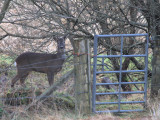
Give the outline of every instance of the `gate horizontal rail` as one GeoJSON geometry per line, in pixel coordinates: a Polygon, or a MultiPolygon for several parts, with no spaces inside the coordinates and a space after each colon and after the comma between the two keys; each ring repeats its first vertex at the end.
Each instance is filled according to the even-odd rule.
{"type": "MultiPolygon", "coordinates": [[[[144,103],[144,101],[131,101],[123,102],[124,101],[120,102],[121,104],[131,104],[144,103]]],[[[119,102],[96,102],[97,105],[108,104],[118,104],[119,102]]]]}
{"type": "Polygon", "coordinates": [[[96,72],[96,74],[105,73],[124,73],[137,72],[145,72],[147,70],[123,70],[121,71],[100,71],[96,72]]]}
{"type": "Polygon", "coordinates": [[[146,92],[142,91],[135,91],[133,92],[112,92],[100,93],[96,93],[96,95],[111,95],[114,94],[112,95],[117,94],[136,94],[141,93],[141,94],[146,92]]]}
{"type": "Polygon", "coordinates": [[[143,55],[139,54],[141,55],[97,55],[97,58],[107,58],[118,57],[122,57],[120,56],[125,57],[146,57],[148,55],[141,54],[143,55]]]}
{"type": "MultiPolygon", "coordinates": [[[[143,82],[121,82],[121,84],[145,84],[145,81],[141,81],[143,82]]],[[[96,83],[96,85],[119,85],[119,83],[96,83]]]]}
{"type": "Polygon", "coordinates": [[[141,109],[136,109],[134,110],[114,110],[102,111],[97,111],[94,113],[98,113],[111,112],[109,113],[117,112],[121,112],[119,113],[126,112],[136,112],[134,111],[139,112],[145,111],[141,109]]]}

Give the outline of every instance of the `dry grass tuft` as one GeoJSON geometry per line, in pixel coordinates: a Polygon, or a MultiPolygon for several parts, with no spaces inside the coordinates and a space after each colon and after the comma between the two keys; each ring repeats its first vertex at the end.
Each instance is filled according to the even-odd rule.
{"type": "Polygon", "coordinates": [[[150,112],[151,120],[160,120],[160,100],[158,98],[156,99],[148,101],[150,102],[148,103],[150,112]]]}

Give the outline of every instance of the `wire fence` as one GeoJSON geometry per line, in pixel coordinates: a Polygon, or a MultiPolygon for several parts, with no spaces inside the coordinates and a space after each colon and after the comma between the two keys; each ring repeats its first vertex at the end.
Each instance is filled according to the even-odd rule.
{"type": "MultiPolygon", "coordinates": [[[[40,67],[37,65],[40,65],[44,63],[50,63],[48,62],[58,61],[64,58],[58,58],[56,59],[52,59],[45,61],[33,63],[21,66],[22,67],[18,67],[18,69],[27,69],[31,68],[29,69],[36,68],[51,68],[62,67],[67,68],[73,66],[87,64],[85,63],[79,62],[75,62],[71,63],[70,61],[66,61],[70,63],[69,64],[57,65],[41,66],[40,67]],[[32,66],[35,65],[37,66],[32,66]]],[[[70,57],[73,56],[89,55],[92,57],[94,57],[94,55],[93,54],[83,53],[75,53],[73,52],[70,57]]],[[[8,69],[9,68],[0,70],[1,73],[9,70],[16,70],[17,68],[13,66],[12,66],[8,69]]],[[[106,63],[106,66],[109,70],[109,66],[111,67],[113,67],[109,65],[111,64],[109,62],[108,66],[106,63]]],[[[99,64],[100,66],[102,65],[100,64],[99,64]]]]}
{"type": "MultiPolygon", "coordinates": [[[[43,64],[44,63],[46,63],[61,60],[59,59],[64,59],[62,58],[56,58],[58,59],[53,59],[41,62],[34,63],[25,65],[19,68],[18,69],[26,69],[31,68],[29,69],[36,68],[50,68],[59,67],[63,67],[65,70],[65,68],[69,69],[67,68],[72,68],[77,65],[82,65],[87,63],[77,62],[71,63],[70,61],[66,61],[69,62],[69,63],[61,65],[46,66],[42,66],[38,67],[37,66],[43,64]],[[37,65],[35,66],[33,65],[37,65]]],[[[0,98],[1,101],[7,101],[5,100],[9,101],[16,100],[31,99],[37,99],[40,97],[38,96],[31,96],[21,97],[21,95],[17,97],[16,98],[13,94],[13,97],[7,97],[7,94],[10,93],[10,92],[8,92],[8,90],[10,91],[9,89],[10,89],[10,86],[9,88],[7,86],[9,85],[3,85],[3,83],[1,88],[0,89],[1,93],[4,93],[4,96],[5,94],[7,98],[1,97],[0,98]],[[4,91],[2,91],[2,88],[4,88],[4,91]],[[5,88],[3,87],[7,87],[8,88],[5,88]]],[[[18,68],[12,66],[8,69],[7,69],[8,71],[15,70],[18,68]]],[[[45,98],[56,97],[52,95],[48,96],[42,96],[45,98]]],[[[15,92],[16,93],[16,89],[14,90],[15,89],[11,89],[11,92],[12,93],[13,91],[13,93],[15,92]]],[[[68,94],[69,95],[64,94],[66,95],[62,95],[65,96],[72,96],[68,94]]],[[[1,70],[1,72],[7,71],[5,70],[1,70]]],[[[22,94],[24,92],[26,92],[22,90],[22,94]]],[[[57,79],[59,79],[58,77],[57,79]]],[[[18,92],[20,92],[19,90],[18,92]]]]}
{"type": "MultiPolygon", "coordinates": [[[[1,101],[12,100],[17,100],[30,99],[37,99],[42,97],[38,96],[33,96],[31,97],[23,97],[9,98],[0,98],[1,101]]],[[[48,98],[59,97],[59,95],[51,95],[47,96],[43,96],[43,98],[48,98]]],[[[72,95],[69,94],[65,94],[60,96],[67,96],[65,97],[70,96],[72,95]]]]}
{"type": "MultiPolygon", "coordinates": [[[[54,62],[65,59],[63,58],[57,58],[55,59],[45,60],[41,59],[43,60],[39,60],[41,62],[36,62],[25,65],[23,65],[17,68],[22,69],[35,68],[39,68],[52,67],[52,68],[56,67],[60,67],[60,66],[64,67],[64,65],[56,65],[50,66],[52,65],[48,66],[44,65],[46,66],[35,67],[37,66],[31,67],[31,66],[36,65],[38,66],[39,65],[47,63],[50,63],[51,65],[51,62],[54,62]]],[[[9,69],[10,70],[15,70],[16,69],[13,65],[13,63],[10,65],[5,69],[0,69],[0,72],[4,72],[9,69]]],[[[67,59],[72,56],[76,56],[77,54],[77,56],[84,55],[89,55],[86,53],[76,53],[78,54],[73,53],[73,54],[66,58],[67,59]]],[[[73,65],[77,65],[77,63],[72,64],[68,65],[68,66],[73,65]]],[[[39,57],[39,59],[43,58],[41,57],[39,57]]],[[[67,62],[69,62],[68,60],[67,62]]]]}
{"type": "MultiPolygon", "coordinates": [[[[83,55],[86,55],[91,57],[92,58],[96,55],[94,55],[93,56],[92,52],[89,54],[87,53],[76,53],[73,51],[72,51],[66,61],[63,65],[47,65],[49,63],[63,59],[63,58],[50,59],[45,61],[35,62],[19,67],[19,69],[23,69],[42,68],[47,68],[62,67],[63,69],[62,71],[58,73],[57,78],[58,81],[61,75],[62,76],[71,69],[75,66],[80,65],[82,65],[87,64],[80,61],[75,61],[74,62],[73,57],[79,57],[83,55]],[[42,65],[42,64],[46,64],[46,65],[42,65]]],[[[18,101],[28,99],[33,101],[40,98],[40,96],[35,94],[37,89],[39,90],[41,86],[42,83],[44,82],[40,81],[37,86],[37,82],[34,86],[28,86],[26,87],[30,87],[28,89],[32,90],[31,94],[33,95],[29,96],[23,96],[23,92],[24,94],[28,90],[24,91],[20,92],[21,91],[17,88],[20,86],[16,86],[18,87],[14,89],[10,89],[10,82],[9,82],[6,84],[0,86],[0,104],[3,104],[5,108],[6,101],[18,101]],[[22,93],[16,96],[11,96],[18,93],[22,93]],[[9,93],[13,93],[12,95],[8,96],[6,95],[9,93]],[[32,87],[33,87],[35,88],[33,89],[32,87]]],[[[65,97],[70,96],[74,96],[74,83],[73,85],[74,79],[75,79],[73,75],[71,78],[70,76],[70,80],[66,81],[62,87],[58,87],[57,85],[58,89],[56,91],[60,93],[62,92],[65,93],[60,95],[65,97]]],[[[114,67],[110,59],[102,58],[98,58],[98,64],[97,70],[108,69],[114,69],[114,67]],[[105,66],[107,67],[104,67],[105,66]]],[[[114,48],[116,45],[106,49],[105,50],[103,46],[99,46],[98,49],[98,53],[97,55],[106,54],[112,54],[112,50],[110,49],[114,49],[114,48]]],[[[4,69],[0,69],[0,73],[7,71],[13,71],[17,69],[13,64],[8,68],[4,69]]],[[[54,94],[48,96],[42,96],[47,99],[50,98],[55,98],[60,96],[58,95],[57,96],[55,92],[54,94]]],[[[101,81],[101,77],[106,77],[104,76],[98,75],[98,83],[102,82],[101,81]]],[[[109,76],[114,82],[116,81],[115,78],[117,77],[114,75],[110,76],[109,76]]],[[[42,85],[42,87],[44,87],[41,92],[43,93],[46,89],[45,89],[47,85],[48,86],[48,82],[46,86],[44,85],[42,85]]],[[[143,63],[143,60],[140,58],[136,60],[140,62],[138,63],[143,63]]],[[[143,51],[134,50],[137,52],[141,53],[143,51]]],[[[102,97],[100,95],[100,99],[105,99],[102,97]]],[[[133,78],[131,74],[130,73],[130,77],[133,78]]],[[[20,106],[15,104],[16,107],[20,106]]],[[[93,50],[91,47],[91,51],[94,51],[93,50]]],[[[137,75],[132,75],[135,76],[139,76],[137,75]]],[[[132,68],[136,66],[132,66],[132,68]]],[[[114,54],[118,54],[118,51],[117,53],[114,54]]],[[[37,76],[40,77],[40,75],[37,76]]],[[[102,89],[101,86],[100,89],[102,89]]],[[[90,61],[93,62],[92,60],[90,61]]],[[[44,80],[44,75],[43,78],[44,80]]],[[[115,57],[114,59],[116,59],[115,57]]],[[[98,97],[97,99],[99,99],[98,97]]],[[[22,102],[21,104],[23,104],[22,102]]],[[[92,63],[91,64],[92,66],[92,63]]],[[[91,70],[92,72],[92,69],[91,70]]],[[[36,79],[37,81],[37,78],[36,79]]]]}

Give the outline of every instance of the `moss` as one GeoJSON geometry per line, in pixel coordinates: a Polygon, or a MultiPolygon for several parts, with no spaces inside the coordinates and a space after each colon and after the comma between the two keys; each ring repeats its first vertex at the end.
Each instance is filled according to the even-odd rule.
{"type": "Polygon", "coordinates": [[[53,95],[55,96],[46,99],[44,102],[44,104],[50,107],[50,108],[57,109],[71,109],[71,110],[75,108],[75,102],[73,101],[75,101],[73,97],[71,96],[69,96],[63,93],[57,93],[55,94],[53,95]]]}
{"type": "Polygon", "coordinates": [[[74,99],[74,98],[70,96],[65,96],[64,94],[60,94],[62,95],[57,96],[54,101],[55,101],[56,105],[62,108],[71,108],[71,109],[75,108],[74,99]]]}

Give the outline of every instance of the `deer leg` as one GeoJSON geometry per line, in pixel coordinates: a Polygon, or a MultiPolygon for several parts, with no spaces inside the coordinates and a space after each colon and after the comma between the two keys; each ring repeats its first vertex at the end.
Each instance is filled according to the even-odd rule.
{"type": "Polygon", "coordinates": [[[24,82],[26,78],[29,74],[28,72],[27,74],[23,75],[20,79],[20,83],[23,87],[24,83],[24,82]]]}
{"type": "Polygon", "coordinates": [[[19,79],[19,75],[18,74],[12,79],[11,86],[12,87],[14,87],[14,85],[19,79]]]}
{"type": "Polygon", "coordinates": [[[48,81],[50,86],[53,85],[54,79],[54,74],[49,72],[48,74],[47,72],[48,81]]]}

